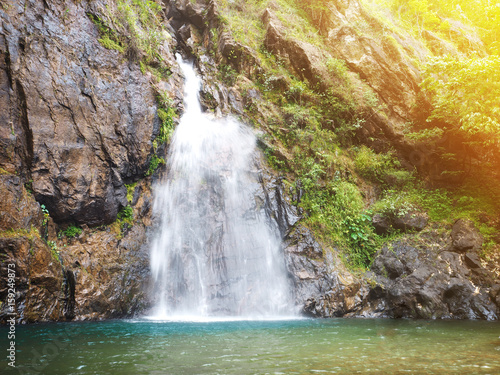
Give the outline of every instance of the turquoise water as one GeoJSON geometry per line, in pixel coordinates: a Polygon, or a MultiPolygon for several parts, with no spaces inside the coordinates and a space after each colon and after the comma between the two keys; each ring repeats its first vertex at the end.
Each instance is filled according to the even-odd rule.
{"type": "MultiPolygon", "coordinates": [[[[17,327],[16,371],[5,372],[6,362],[2,361],[2,373],[49,374],[281,374],[351,374],[355,373],[390,374],[500,374],[500,323],[473,321],[426,321],[363,319],[304,320],[283,321],[181,322],[155,322],[143,320],[44,324],[17,327]]],[[[2,343],[6,342],[7,330],[1,327],[2,343]]]]}

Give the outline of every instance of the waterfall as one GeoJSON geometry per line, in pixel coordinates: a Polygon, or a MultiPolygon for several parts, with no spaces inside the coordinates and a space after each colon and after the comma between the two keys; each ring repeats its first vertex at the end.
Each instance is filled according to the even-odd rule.
{"type": "Polygon", "coordinates": [[[178,62],[185,77],[184,96],[185,111],[174,133],[168,155],[167,176],[155,189],[154,209],[160,220],[159,230],[152,245],[151,260],[156,306],[152,316],[161,319],[186,319],[212,317],[266,318],[292,314],[291,296],[278,234],[269,227],[263,204],[254,194],[259,185],[255,161],[257,156],[255,136],[249,128],[231,118],[214,119],[202,112],[198,96],[201,82],[192,65],[183,62],[178,55],[178,62]]]}

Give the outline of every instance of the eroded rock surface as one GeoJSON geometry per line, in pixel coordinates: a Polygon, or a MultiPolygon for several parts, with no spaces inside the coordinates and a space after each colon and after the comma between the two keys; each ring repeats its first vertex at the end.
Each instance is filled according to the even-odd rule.
{"type": "Polygon", "coordinates": [[[0,32],[0,82],[2,122],[0,137],[0,161],[9,172],[18,170],[33,181],[33,192],[37,200],[46,205],[55,221],[94,225],[113,222],[120,207],[127,206],[124,182],[139,178],[147,170],[153,140],[158,127],[154,94],[147,77],[142,74],[137,64],[130,62],[116,51],[105,49],[98,41],[98,30],[86,13],[106,6],[104,2],[31,1],[18,2],[0,10],[2,25],[0,32]]]}

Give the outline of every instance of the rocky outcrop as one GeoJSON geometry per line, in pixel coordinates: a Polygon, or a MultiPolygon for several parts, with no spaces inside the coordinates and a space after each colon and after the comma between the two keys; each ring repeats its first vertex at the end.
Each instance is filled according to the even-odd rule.
{"type": "Polygon", "coordinates": [[[395,230],[403,232],[420,231],[424,229],[428,222],[428,217],[425,213],[414,210],[401,213],[392,213],[375,214],[371,220],[377,234],[381,235],[385,235],[395,230]]]}
{"type": "Polygon", "coordinates": [[[306,228],[299,224],[288,234],[283,243],[286,263],[293,282],[295,293],[295,301],[304,315],[318,317],[338,317],[348,315],[360,309],[365,289],[360,280],[355,278],[345,267],[339,257],[336,250],[324,249],[315,239],[312,233],[306,228]]]}
{"type": "Polygon", "coordinates": [[[382,249],[373,264],[374,279],[377,285],[371,289],[366,306],[361,312],[370,316],[406,317],[431,319],[442,318],[475,319],[498,319],[498,307],[490,295],[493,282],[493,275],[483,268],[476,254],[470,254],[466,256],[453,252],[449,243],[451,239],[447,236],[420,247],[408,241],[398,241],[382,249]]]}
{"type": "Polygon", "coordinates": [[[149,258],[147,228],[151,226],[151,200],[150,181],[143,180],[135,186],[132,203],[134,210],[132,222],[119,221],[110,226],[103,226],[92,229],[85,226],[82,232],[73,238],[68,238],[60,232],[57,237],[52,220],[41,209],[32,194],[28,193],[16,175],[0,175],[0,192],[5,200],[0,216],[0,255],[2,259],[0,289],[0,323],[11,317],[7,300],[8,292],[7,277],[9,264],[14,264],[16,297],[15,309],[17,319],[22,322],[99,319],[130,316],[147,308],[149,299],[147,293],[149,282],[149,258]]]}
{"type": "MultiPolygon", "coordinates": [[[[396,38],[401,39],[398,35],[394,34],[387,38],[385,43],[381,43],[357,31],[354,26],[354,22],[365,22],[372,23],[377,21],[366,17],[358,1],[353,0],[348,2],[348,8],[342,14],[336,6],[330,7],[332,21],[328,29],[328,41],[336,57],[346,61],[350,69],[358,73],[390,108],[392,112],[401,119],[397,123],[404,119],[408,119],[408,115],[411,114],[416,101],[416,96],[419,91],[418,85],[420,78],[418,70],[406,57],[406,52],[396,38]]],[[[376,28],[383,29],[382,25],[374,23],[376,28]]],[[[394,121],[398,118],[393,116],[394,121]]]]}
{"type": "Polygon", "coordinates": [[[499,293],[500,280],[484,266],[475,249],[464,253],[456,248],[450,232],[441,233],[435,230],[429,230],[417,240],[409,236],[385,246],[376,256],[369,272],[357,280],[352,277],[348,283],[335,281],[335,275],[345,278],[350,273],[338,266],[325,274],[323,265],[328,263],[328,256],[320,256],[319,246],[310,246],[310,240],[302,240],[286,247],[287,259],[293,259],[291,268],[299,291],[306,290],[301,295],[309,295],[304,304],[304,311],[314,316],[329,317],[335,316],[440,319],[480,319],[497,320],[500,312],[499,293]],[[317,284],[320,280],[326,283],[317,284]]]}
{"type": "Polygon", "coordinates": [[[153,141],[159,125],[156,113],[156,101],[147,77],[142,74],[137,64],[128,62],[118,51],[105,49],[98,41],[99,31],[85,12],[96,13],[99,8],[106,7],[103,2],[67,2],[62,1],[27,1],[24,7],[21,3],[1,8],[0,13],[2,24],[0,31],[0,94],[0,107],[2,115],[0,162],[9,173],[17,170],[33,181],[32,188],[37,201],[44,203],[55,221],[94,225],[113,222],[120,208],[127,205],[125,183],[143,176],[148,167],[153,141]]]}
{"type": "MultiPolygon", "coordinates": [[[[336,87],[341,79],[327,69],[325,61],[334,58],[345,61],[350,70],[358,74],[349,76],[353,87],[363,87],[364,83],[358,78],[360,77],[374,90],[380,101],[387,104],[386,108],[377,111],[365,104],[363,100],[359,100],[360,110],[370,114],[366,116],[367,120],[360,132],[368,139],[370,134],[383,135],[397,145],[401,140],[398,127],[406,120],[417,98],[419,77],[417,69],[405,61],[399,54],[387,53],[374,41],[357,33],[351,24],[364,18],[358,1],[348,2],[349,10],[340,12],[336,7],[335,2],[331,2],[322,22],[322,27],[327,29],[329,50],[321,50],[314,45],[287,36],[286,29],[270,9],[266,10],[262,18],[266,29],[264,44],[268,50],[280,57],[297,76],[323,91],[336,87]]],[[[341,91],[335,94],[342,96],[341,91]]],[[[370,87],[363,90],[370,91],[370,87]]]]}
{"type": "Polygon", "coordinates": [[[500,305],[498,301],[500,280],[495,280],[495,276],[483,266],[476,252],[471,251],[465,254],[455,252],[450,234],[441,235],[431,230],[426,235],[428,239],[427,243],[417,242],[410,237],[390,244],[382,249],[374,260],[370,271],[361,277],[355,277],[342,265],[335,250],[327,250],[316,241],[310,232],[299,224],[288,235],[284,242],[284,249],[287,266],[295,287],[296,303],[301,307],[304,314],[319,317],[375,317],[441,319],[498,319],[500,305]]]}
{"type": "Polygon", "coordinates": [[[483,239],[481,235],[474,225],[470,220],[460,219],[455,222],[452,228],[451,237],[453,250],[459,252],[465,252],[469,250],[477,251],[482,247],[483,239]]]}
{"type": "Polygon", "coordinates": [[[70,296],[71,286],[66,290],[67,279],[56,253],[51,250],[41,235],[45,232],[49,223],[43,214],[40,206],[26,190],[18,176],[6,174],[0,176],[0,194],[2,198],[2,208],[0,212],[0,257],[2,261],[0,267],[0,323],[12,317],[11,312],[17,312],[17,318],[26,322],[42,320],[63,320],[71,318],[70,296]],[[8,302],[9,292],[15,293],[15,310],[11,311],[8,302]],[[13,287],[8,285],[8,278],[9,270],[14,270],[15,277],[13,287]]]}
{"type": "Polygon", "coordinates": [[[132,316],[138,312],[143,311],[148,307],[149,298],[146,294],[149,280],[149,252],[146,227],[136,224],[131,229],[113,228],[87,230],[77,238],[68,241],[61,257],[66,270],[74,275],[74,296],[73,317],[77,320],[91,320],[132,316]],[[116,235],[116,230],[124,231],[123,238],[116,235]]]}
{"type": "Polygon", "coordinates": [[[266,34],[264,40],[264,46],[271,52],[278,56],[290,66],[293,73],[302,80],[306,80],[315,86],[319,85],[322,90],[327,90],[327,88],[333,84],[332,78],[325,69],[324,62],[327,58],[328,54],[311,44],[307,43],[291,38],[286,38],[286,30],[278,19],[270,9],[266,9],[262,17],[262,21],[266,27],[266,34]]]}

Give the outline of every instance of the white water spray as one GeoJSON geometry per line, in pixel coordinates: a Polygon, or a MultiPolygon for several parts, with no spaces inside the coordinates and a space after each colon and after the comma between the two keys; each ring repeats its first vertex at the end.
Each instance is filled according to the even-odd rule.
{"type": "Polygon", "coordinates": [[[185,111],[173,136],[168,159],[168,176],[162,184],[156,187],[155,211],[161,218],[159,232],[153,244],[151,254],[151,266],[155,284],[154,292],[157,302],[153,317],[160,319],[194,320],[213,317],[265,318],[292,314],[290,291],[278,236],[269,229],[262,203],[257,201],[253,193],[258,186],[257,175],[252,169],[254,159],[256,139],[250,129],[230,118],[211,119],[202,112],[198,98],[201,83],[192,66],[177,58],[185,78],[185,111]]]}

